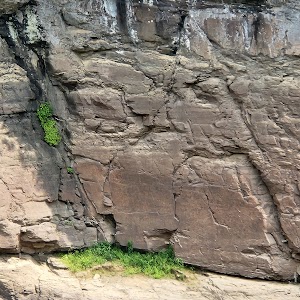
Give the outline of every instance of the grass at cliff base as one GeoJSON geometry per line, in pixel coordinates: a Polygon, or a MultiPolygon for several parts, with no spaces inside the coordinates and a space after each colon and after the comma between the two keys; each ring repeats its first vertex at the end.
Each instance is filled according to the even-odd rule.
{"type": "Polygon", "coordinates": [[[131,246],[123,248],[104,242],[83,250],[78,250],[62,255],[61,259],[66,266],[73,272],[78,272],[93,269],[97,269],[97,266],[112,264],[121,267],[125,275],[138,274],[142,274],[156,279],[175,276],[178,279],[184,279],[184,274],[181,272],[185,269],[182,260],[175,257],[174,252],[171,246],[166,249],[156,253],[151,252],[143,253],[133,250],[131,246]]]}

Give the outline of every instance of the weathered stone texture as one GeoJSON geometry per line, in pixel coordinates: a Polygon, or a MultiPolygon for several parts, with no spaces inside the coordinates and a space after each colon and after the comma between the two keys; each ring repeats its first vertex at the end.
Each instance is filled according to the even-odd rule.
{"type": "Polygon", "coordinates": [[[167,278],[159,280],[142,276],[122,276],[120,270],[108,263],[103,265],[104,274],[97,273],[102,269],[85,272],[85,276],[76,276],[67,270],[65,265],[56,257],[42,255],[33,257],[22,254],[21,257],[5,256],[0,257],[0,295],[3,299],[34,300],[98,300],[100,296],[108,300],[124,300],[128,299],[135,300],[168,300],[171,294],[173,300],[203,300],[207,299],[214,300],[222,299],[227,300],[243,300],[247,299],[254,300],[258,299],[265,300],[279,300],[283,299],[290,300],[298,299],[300,295],[299,287],[293,284],[268,281],[261,281],[237,278],[207,272],[198,274],[189,275],[189,280],[185,282],[167,278]],[[113,270],[115,276],[105,275],[109,270],[113,270]]]}
{"type": "Polygon", "coordinates": [[[15,12],[19,7],[29,2],[29,0],[1,0],[0,3],[0,13],[6,13],[6,14],[15,12]]]}
{"type": "Polygon", "coordinates": [[[8,253],[46,251],[86,246],[97,241],[97,229],[92,227],[93,233],[89,230],[84,222],[82,203],[76,194],[76,184],[74,176],[66,175],[66,169],[58,151],[48,146],[41,138],[41,130],[35,115],[33,101],[36,97],[33,84],[30,80],[32,74],[28,74],[25,69],[26,65],[22,67],[18,65],[11,48],[9,51],[5,41],[1,39],[1,54],[3,58],[1,68],[1,83],[0,87],[1,101],[0,126],[1,155],[0,160],[0,204],[1,208],[0,217],[0,252],[8,253]],[[78,220],[82,223],[80,227],[75,225],[78,220]]]}
{"type": "Polygon", "coordinates": [[[173,166],[170,157],[165,153],[159,153],[142,154],[131,152],[118,155],[114,162],[117,168],[111,171],[109,178],[111,192],[111,196],[115,209],[113,210],[115,219],[117,223],[117,229],[116,238],[120,243],[125,244],[131,239],[135,246],[141,249],[147,248],[152,250],[164,246],[166,242],[164,237],[170,238],[172,232],[177,229],[177,221],[175,217],[175,206],[172,191],[172,178],[173,166]]]}
{"type": "Polygon", "coordinates": [[[300,267],[299,221],[300,190],[299,138],[300,92],[299,71],[299,4],[295,1],[265,1],[261,7],[245,1],[121,1],[59,1],[39,0],[34,8],[31,4],[20,9],[11,19],[1,17],[0,70],[0,138],[2,142],[0,162],[0,250],[8,252],[39,252],[83,247],[104,239],[125,245],[131,240],[136,248],[157,250],[172,242],[178,255],[186,262],[220,272],[265,278],[291,279],[300,267]],[[42,141],[39,125],[33,112],[40,100],[50,100],[65,141],[58,149],[51,148],[42,141]],[[73,175],[66,172],[70,165],[74,170],[73,175]]]}
{"type": "Polygon", "coordinates": [[[247,276],[256,276],[260,272],[266,277],[265,271],[277,273],[280,265],[280,272],[287,274],[293,265],[289,263],[288,256],[283,256],[277,247],[282,245],[283,237],[280,232],[280,226],[276,216],[276,208],[264,183],[260,180],[257,172],[244,155],[234,155],[227,158],[219,159],[211,159],[194,157],[188,160],[185,165],[178,170],[178,181],[176,185],[178,192],[176,199],[176,208],[177,216],[180,221],[175,237],[177,254],[188,257],[189,262],[196,264],[201,260],[201,265],[211,268],[213,264],[217,271],[222,270],[247,276]],[[272,254],[272,262],[268,256],[272,254]],[[211,249],[217,249],[212,254],[211,249]]]}

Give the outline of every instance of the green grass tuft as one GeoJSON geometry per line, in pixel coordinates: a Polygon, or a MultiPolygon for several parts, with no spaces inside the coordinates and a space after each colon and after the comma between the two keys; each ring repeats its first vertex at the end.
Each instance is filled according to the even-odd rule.
{"type": "Polygon", "coordinates": [[[119,265],[123,266],[125,274],[143,274],[155,278],[161,278],[171,276],[174,270],[181,270],[184,268],[182,260],[176,258],[172,247],[170,245],[168,248],[157,253],[143,253],[133,250],[132,243],[128,243],[128,247],[124,250],[119,247],[110,244],[106,242],[103,242],[84,250],[79,250],[66,254],[62,255],[61,259],[68,267],[71,271],[76,272],[86,270],[95,266],[100,265],[106,262],[114,262],[119,265]]]}
{"type": "Polygon", "coordinates": [[[56,146],[60,143],[61,139],[61,136],[55,120],[53,118],[53,111],[49,102],[41,103],[37,111],[37,115],[40,121],[42,127],[44,131],[44,138],[45,142],[49,144],[51,146],[56,146]]]}
{"type": "Polygon", "coordinates": [[[71,167],[67,167],[67,173],[70,174],[74,174],[74,169],[71,167]]]}

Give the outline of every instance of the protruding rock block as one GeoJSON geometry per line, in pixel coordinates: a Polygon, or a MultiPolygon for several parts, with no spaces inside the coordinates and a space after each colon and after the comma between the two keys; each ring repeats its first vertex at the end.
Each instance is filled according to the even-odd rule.
{"type": "Polygon", "coordinates": [[[111,172],[109,178],[111,190],[111,194],[114,205],[114,215],[117,225],[116,239],[123,245],[127,245],[127,242],[131,240],[134,246],[141,249],[155,250],[163,246],[168,243],[171,233],[177,229],[178,223],[175,213],[175,208],[174,197],[172,191],[172,182],[171,175],[173,171],[173,166],[170,158],[167,154],[162,152],[150,153],[128,152],[119,155],[114,162],[114,168],[111,172]],[[150,239],[157,240],[152,242],[150,239]]]}
{"type": "Polygon", "coordinates": [[[225,272],[252,277],[286,277],[290,276],[291,269],[295,271],[298,263],[288,262],[289,251],[281,252],[284,248],[284,237],[281,232],[280,224],[276,216],[276,208],[268,191],[259,174],[248,161],[246,156],[240,155],[234,155],[225,159],[212,159],[197,157],[190,158],[177,172],[177,181],[176,214],[180,221],[178,229],[174,237],[176,254],[183,258],[187,262],[220,272],[225,272]],[[277,270],[280,264],[282,269],[277,270]]]}

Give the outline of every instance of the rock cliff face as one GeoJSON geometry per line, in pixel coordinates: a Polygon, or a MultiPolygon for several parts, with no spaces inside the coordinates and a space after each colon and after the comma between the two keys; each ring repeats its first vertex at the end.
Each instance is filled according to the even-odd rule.
{"type": "Polygon", "coordinates": [[[186,262],[220,272],[260,278],[291,279],[300,271],[300,143],[300,76],[300,5],[297,0],[236,1],[154,0],[48,0],[26,1],[0,0],[0,138],[1,142],[0,195],[0,251],[4,253],[33,253],[84,247],[101,240],[115,241],[123,245],[131,240],[136,248],[154,250],[173,244],[177,255],[186,262]],[[50,101],[64,140],[56,149],[43,142],[43,134],[35,113],[39,103],[50,101]]]}

